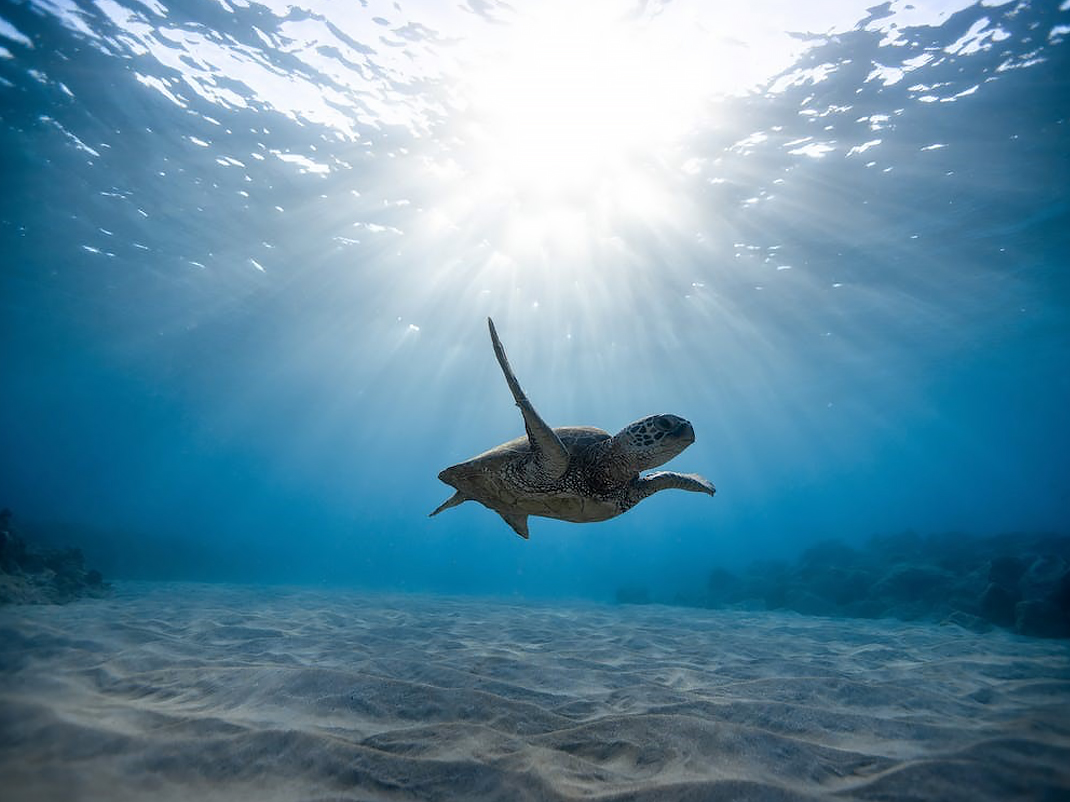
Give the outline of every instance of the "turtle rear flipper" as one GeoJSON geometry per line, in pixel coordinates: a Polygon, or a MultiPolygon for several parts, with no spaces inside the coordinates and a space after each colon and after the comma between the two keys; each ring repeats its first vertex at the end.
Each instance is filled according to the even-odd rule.
{"type": "Polygon", "coordinates": [[[566,471],[569,463],[569,452],[553,430],[540,417],[522,390],[512,370],[491,318],[487,319],[495,354],[516,403],[523,415],[526,430],[534,458],[529,465],[529,479],[542,482],[558,480],[566,471]]]}
{"type": "Polygon", "coordinates": [[[444,502],[431,513],[430,512],[429,517],[432,517],[445,510],[460,504],[469,499],[459,490],[444,502]]]}
{"type": "Polygon", "coordinates": [[[519,514],[507,513],[499,511],[500,515],[507,524],[520,536],[526,540],[529,539],[528,518],[527,514],[519,514]]]}

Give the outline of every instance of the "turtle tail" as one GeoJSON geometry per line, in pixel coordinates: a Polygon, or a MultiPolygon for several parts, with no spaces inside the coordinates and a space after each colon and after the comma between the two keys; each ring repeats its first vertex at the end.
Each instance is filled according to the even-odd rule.
{"type": "Polygon", "coordinates": [[[469,499],[469,498],[460,492],[462,491],[457,491],[448,499],[444,502],[431,513],[430,513],[429,517],[433,517],[444,510],[454,507],[469,499]]]}

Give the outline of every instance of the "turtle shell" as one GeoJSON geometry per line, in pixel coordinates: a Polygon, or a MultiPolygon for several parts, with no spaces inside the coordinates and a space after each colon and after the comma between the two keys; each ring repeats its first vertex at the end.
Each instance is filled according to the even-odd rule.
{"type": "Polygon", "coordinates": [[[616,506],[590,495],[583,480],[584,462],[583,455],[590,446],[610,438],[608,433],[596,427],[560,427],[553,429],[570,455],[569,466],[563,476],[543,486],[527,486],[517,481],[519,470],[512,470],[513,466],[519,468],[531,453],[531,444],[526,436],[516,438],[442,471],[438,479],[452,486],[466,497],[500,512],[543,516],[578,522],[603,520],[616,514],[616,506]]]}

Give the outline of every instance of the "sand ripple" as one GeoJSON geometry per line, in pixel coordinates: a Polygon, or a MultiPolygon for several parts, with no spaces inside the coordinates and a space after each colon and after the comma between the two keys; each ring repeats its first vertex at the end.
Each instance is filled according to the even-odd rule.
{"type": "Polygon", "coordinates": [[[1070,650],[1064,642],[1026,640],[1009,634],[976,635],[953,627],[659,607],[548,606],[425,596],[388,596],[193,585],[123,584],[114,598],[59,607],[11,608],[0,612],[0,774],[5,802],[28,800],[560,800],[986,800],[1070,798],[1070,650]]]}

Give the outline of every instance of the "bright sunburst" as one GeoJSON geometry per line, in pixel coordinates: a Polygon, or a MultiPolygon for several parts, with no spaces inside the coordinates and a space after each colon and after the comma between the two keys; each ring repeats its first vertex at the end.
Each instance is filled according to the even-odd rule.
{"type": "Polygon", "coordinates": [[[503,33],[492,54],[470,73],[465,87],[467,156],[463,179],[464,197],[486,208],[507,207],[511,213],[504,216],[504,247],[520,256],[551,238],[558,247],[580,247],[592,237],[609,235],[614,224],[631,217],[649,218],[674,213],[667,189],[659,179],[674,144],[693,123],[709,91],[700,62],[709,55],[680,48],[673,31],[653,20],[624,15],[619,3],[583,3],[565,9],[552,3],[520,18],[503,33]]]}
{"type": "Polygon", "coordinates": [[[533,191],[541,195],[560,195],[589,190],[601,179],[631,167],[686,126],[693,102],[671,54],[657,52],[648,30],[610,15],[605,7],[594,6],[572,15],[563,26],[560,16],[543,14],[516,28],[497,68],[488,70],[477,78],[472,89],[480,146],[485,148],[486,168],[522,191],[533,191]]]}

